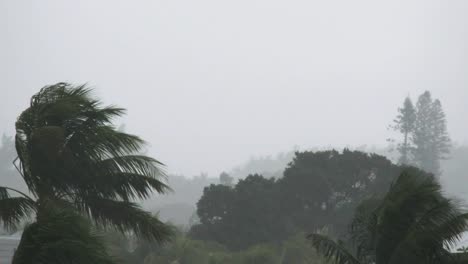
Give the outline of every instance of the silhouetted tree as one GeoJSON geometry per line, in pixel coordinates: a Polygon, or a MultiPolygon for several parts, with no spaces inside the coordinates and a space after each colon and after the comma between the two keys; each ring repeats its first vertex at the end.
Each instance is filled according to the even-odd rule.
{"type": "Polygon", "coordinates": [[[446,156],[450,150],[450,139],[447,132],[447,126],[445,116],[440,101],[438,100],[433,101],[430,92],[427,91],[419,97],[417,104],[416,121],[414,131],[413,139],[415,147],[413,153],[416,164],[421,168],[440,176],[440,160],[446,158],[446,156]]]}
{"type": "Polygon", "coordinates": [[[382,156],[344,149],[342,153],[336,151],[310,152],[299,152],[284,172],[284,177],[278,180],[280,192],[279,206],[282,213],[286,218],[285,222],[294,223],[295,229],[307,231],[328,226],[338,233],[344,232],[351,218],[355,206],[369,194],[385,192],[391,183],[403,169],[393,164],[389,160],[382,156]]]}
{"type": "Polygon", "coordinates": [[[404,102],[403,107],[398,109],[398,114],[396,118],[392,127],[395,130],[399,132],[403,135],[403,141],[398,144],[398,149],[400,156],[399,163],[402,164],[407,165],[411,163],[411,159],[410,156],[412,148],[412,136],[414,131],[416,119],[416,110],[410,98],[408,96],[404,102]]]}
{"type": "Polygon", "coordinates": [[[250,175],[245,179],[239,181],[237,185],[233,188],[223,185],[212,185],[205,188],[203,195],[197,205],[197,211],[201,224],[193,226],[191,230],[191,236],[197,239],[212,240],[223,244],[232,249],[243,249],[256,244],[273,241],[280,235],[280,231],[275,225],[282,225],[282,223],[277,217],[274,204],[275,179],[266,179],[259,175],[250,175]]]}
{"type": "MultiPolygon", "coordinates": [[[[112,119],[123,114],[124,109],[111,106],[103,107],[99,101],[91,97],[89,89],[83,86],[76,87],[63,83],[45,87],[32,97],[30,107],[23,111],[16,123],[16,133],[15,142],[19,163],[20,173],[29,190],[30,195],[7,187],[0,187],[0,220],[7,227],[15,226],[24,217],[36,213],[36,223],[25,229],[19,248],[27,248],[38,239],[43,243],[33,252],[18,250],[15,256],[16,263],[32,263],[22,261],[23,257],[17,254],[30,254],[29,258],[41,259],[45,263],[75,263],[74,245],[91,242],[91,230],[84,227],[83,220],[79,220],[83,215],[100,227],[113,227],[122,232],[130,231],[149,240],[164,240],[170,233],[170,229],[155,217],[140,208],[133,200],[147,198],[154,192],[164,192],[168,187],[161,180],[161,163],[152,158],[138,154],[145,142],[139,137],[118,131],[112,124],[112,119]],[[78,233],[64,231],[64,225],[73,230],[75,222],[83,231],[83,236],[69,236],[78,233]],[[71,254],[68,259],[60,259],[57,250],[62,250],[71,254]],[[51,225],[46,228],[44,224],[50,221],[51,225]],[[47,229],[55,234],[46,234],[47,229]],[[19,196],[11,196],[12,192],[19,196]]],[[[77,250],[76,254],[83,254],[77,250]]]]}

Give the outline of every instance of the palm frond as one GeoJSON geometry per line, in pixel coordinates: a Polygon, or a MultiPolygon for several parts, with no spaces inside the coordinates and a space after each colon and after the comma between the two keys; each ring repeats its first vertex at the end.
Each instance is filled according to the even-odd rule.
{"type": "Polygon", "coordinates": [[[77,208],[78,208],[96,222],[100,227],[113,227],[123,233],[128,232],[133,232],[138,236],[149,240],[162,242],[168,239],[173,232],[173,230],[162,222],[156,217],[145,211],[135,203],[124,201],[118,201],[96,197],[87,197],[76,203],[77,208]]]}
{"type": "Polygon", "coordinates": [[[14,230],[21,221],[27,217],[32,216],[36,209],[35,204],[30,200],[26,198],[22,197],[10,197],[12,198],[0,199],[0,217],[1,221],[6,229],[10,230],[14,230]]]}
{"type": "Polygon", "coordinates": [[[137,199],[148,199],[152,193],[153,194],[155,189],[159,193],[163,193],[170,189],[168,186],[157,178],[147,176],[139,174],[121,172],[119,173],[105,174],[99,177],[94,177],[91,181],[87,183],[88,188],[86,190],[87,193],[92,193],[101,197],[111,199],[120,199],[126,201],[137,199]]]}
{"type": "Polygon", "coordinates": [[[442,199],[441,186],[434,178],[417,169],[408,169],[403,172],[392,185],[383,200],[379,210],[378,225],[378,231],[379,236],[375,246],[376,250],[377,262],[391,259],[399,246],[406,238],[415,222],[442,199]]]}
{"type": "Polygon", "coordinates": [[[332,240],[325,236],[317,234],[308,235],[308,239],[311,239],[313,245],[319,253],[323,255],[326,259],[336,264],[360,264],[360,261],[355,257],[344,247],[342,243],[338,243],[332,240]]]}
{"type": "Polygon", "coordinates": [[[29,154],[28,139],[22,134],[17,133],[15,137],[15,147],[18,155],[19,165],[15,165],[19,173],[23,178],[29,190],[34,196],[38,193],[36,193],[37,187],[34,178],[31,171],[31,162],[29,154]]]}
{"type": "Polygon", "coordinates": [[[137,136],[118,131],[112,124],[113,119],[124,114],[126,109],[113,106],[103,106],[99,100],[93,99],[91,91],[86,85],[74,86],[64,83],[59,83],[54,85],[45,87],[31,99],[30,107],[21,114],[16,123],[16,147],[18,154],[20,171],[31,193],[40,201],[43,197],[72,203],[101,225],[117,226],[122,232],[131,231],[154,240],[163,240],[169,232],[168,228],[156,218],[145,212],[130,200],[149,198],[152,192],[162,193],[170,190],[165,181],[164,165],[157,160],[140,154],[146,143],[137,136]]]}
{"type": "Polygon", "coordinates": [[[410,236],[423,241],[427,244],[438,245],[442,242],[444,243],[446,247],[454,247],[461,238],[462,233],[468,230],[468,215],[455,201],[448,199],[442,199],[434,205],[412,225],[408,236],[410,236]]]}
{"type": "Polygon", "coordinates": [[[7,187],[0,187],[0,221],[6,229],[10,230],[14,230],[21,221],[22,220],[27,217],[32,216],[36,209],[36,205],[34,201],[28,197],[11,197],[9,193],[9,189],[15,191],[19,194],[23,195],[23,193],[7,187]]]}
{"type": "Polygon", "coordinates": [[[72,153],[79,152],[77,153],[84,152],[85,153],[94,160],[99,160],[107,157],[120,156],[140,152],[145,143],[142,139],[137,136],[118,131],[114,127],[107,125],[88,124],[90,127],[83,126],[76,128],[71,127],[69,128],[72,132],[68,137],[67,146],[72,153]],[[83,142],[87,142],[86,146],[81,145],[83,142]]]}
{"type": "Polygon", "coordinates": [[[364,259],[375,258],[375,245],[377,237],[378,221],[378,214],[379,206],[382,200],[375,197],[371,197],[361,202],[361,204],[356,208],[354,216],[352,221],[349,227],[349,232],[353,243],[356,247],[356,257],[361,260],[364,259]]]}
{"type": "Polygon", "coordinates": [[[130,155],[126,156],[116,157],[111,158],[91,164],[84,164],[72,171],[74,173],[66,178],[66,184],[76,191],[74,193],[81,193],[85,195],[93,194],[105,198],[128,200],[139,199],[148,199],[153,192],[164,193],[171,190],[169,186],[165,183],[166,179],[165,173],[159,167],[157,161],[149,157],[141,155],[130,155]]]}
{"type": "Polygon", "coordinates": [[[106,159],[98,162],[94,165],[96,170],[102,173],[103,172],[107,173],[124,172],[145,175],[151,177],[158,177],[165,176],[164,171],[157,165],[161,165],[161,163],[153,158],[142,155],[127,155],[123,156],[119,156],[106,159]]]}

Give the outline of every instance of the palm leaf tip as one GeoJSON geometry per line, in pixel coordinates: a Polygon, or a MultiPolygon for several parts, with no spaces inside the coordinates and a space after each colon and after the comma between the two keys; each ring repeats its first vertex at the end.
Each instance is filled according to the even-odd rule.
{"type": "MultiPolygon", "coordinates": [[[[9,190],[17,191],[7,187],[0,187],[0,221],[7,230],[15,230],[18,224],[24,219],[33,215],[36,210],[36,205],[34,201],[30,198],[26,196],[24,197],[13,197],[9,195],[9,190]]],[[[23,194],[22,193],[18,191],[19,194],[23,194]]]]}
{"type": "Polygon", "coordinates": [[[361,264],[359,260],[354,257],[352,253],[351,253],[344,247],[343,243],[336,242],[327,237],[323,235],[317,234],[312,234],[306,237],[311,240],[313,247],[328,260],[336,264],[361,264]]]}
{"type": "Polygon", "coordinates": [[[163,223],[155,216],[150,213],[143,210],[140,206],[135,203],[127,201],[117,201],[110,199],[105,199],[98,197],[88,197],[79,204],[77,206],[100,226],[105,228],[110,227],[115,228],[124,234],[129,231],[133,232],[138,236],[151,241],[157,241],[162,242],[167,240],[171,236],[173,232],[172,228],[163,223]]]}

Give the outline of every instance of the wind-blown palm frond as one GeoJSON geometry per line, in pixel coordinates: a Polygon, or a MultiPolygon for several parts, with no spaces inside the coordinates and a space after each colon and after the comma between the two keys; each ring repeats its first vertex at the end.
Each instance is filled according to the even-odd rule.
{"type": "Polygon", "coordinates": [[[6,229],[10,230],[14,230],[21,221],[23,219],[27,217],[32,216],[36,209],[36,203],[28,197],[11,197],[8,190],[16,191],[10,188],[4,187],[0,187],[0,221],[6,229]]]}
{"type": "Polygon", "coordinates": [[[431,208],[410,226],[403,240],[399,242],[392,255],[391,263],[397,263],[401,257],[409,254],[406,252],[419,252],[420,256],[425,256],[427,264],[431,261],[435,263],[442,263],[442,261],[451,258],[447,248],[453,247],[461,238],[462,233],[468,230],[468,213],[460,213],[461,209],[452,201],[448,199],[443,199],[431,208]]]}
{"type": "Polygon", "coordinates": [[[378,262],[387,261],[393,261],[393,259],[409,258],[409,256],[419,255],[419,259],[423,258],[428,259],[444,258],[447,254],[443,244],[447,243],[445,235],[448,235],[452,239],[456,239],[455,234],[460,235],[467,228],[459,225],[453,227],[453,229],[444,234],[436,230],[445,225],[449,219],[463,215],[461,209],[450,200],[444,197],[442,193],[440,184],[432,177],[421,173],[422,172],[413,168],[402,173],[395,183],[390,189],[383,202],[379,214],[379,222],[378,233],[381,238],[376,241],[376,253],[378,262]]]}
{"type": "Polygon", "coordinates": [[[26,198],[22,197],[10,197],[12,198],[0,199],[0,217],[1,221],[6,229],[10,230],[14,230],[21,221],[21,220],[26,218],[32,216],[36,209],[35,204],[30,200],[26,198]]]}
{"type": "Polygon", "coordinates": [[[89,184],[90,190],[106,198],[119,198],[126,201],[134,199],[148,199],[153,192],[155,190],[161,193],[165,191],[166,184],[155,178],[147,176],[136,174],[122,172],[120,173],[116,173],[104,175],[89,184]],[[106,183],[100,184],[101,181],[106,183]]]}
{"type": "Polygon", "coordinates": [[[320,253],[327,259],[333,263],[338,264],[360,264],[360,261],[356,258],[344,247],[343,243],[337,242],[334,241],[325,236],[317,234],[313,234],[307,237],[311,240],[313,245],[317,250],[320,253]]]}
{"type": "Polygon", "coordinates": [[[372,197],[365,200],[356,208],[355,214],[353,219],[350,225],[349,230],[350,236],[353,243],[356,247],[356,257],[361,260],[367,260],[367,261],[375,259],[375,245],[377,237],[378,219],[378,214],[379,206],[382,200],[376,197],[372,197]]]}
{"type": "Polygon", "coordinates": [[[15,253],[12,264],[28,264],[32,263],[43,264],[71,264],[82,263],[111,264],[116,263],[112,257],[107,252],[102,239],[96,232],[92,230],[91,225],[81,216],[75,213],[71,210],[55,206],[49,203],[42,207],[41,216],[38,221],[26,227],[23,233],[22,239],[15,253]]]}
{"type": "Polygon", "coordinates": [[[162,241],[168,238],[173,230],[149,213],[141,209],[141,207],[134,203],[126,201],[118,201],[96,197],[87,197],[80,202],[77,206],[79,208],[99,225],[105,227],[112,227],[124,233],[128,231],[133,231],[138,236],[150,240],[162,241]]]}
{"type": "Polygon", "coordinates": [[[74,87],[63,82],[44,88],[31,99],[30,107],[21,114],[16,123],[16,147],[20,164],[20,171],[31,193],[39,200],[45,198],[66,201],[101,224],[117,226],[120,231],[133,231],[138,234],[145,235],[150,239],[161,240],[169,234],[168,229],[155,217],[135,205],[132,200],[149,198],[153,192],[163,193],[171,189],[165,184],[165,174],[162,168],[163,164],[157,160],[140,154],[146,143],[137,136],[118,131],[112,124],[113,119],[124,114],[125,109],[113,106],[102,106],[100,101],[93,99],[90,89],[83,85],[74,87]]]}
{"type": "Polygon", "coordinates": [[[67,175],[67,186],[59,189],[67,194],[75,193],[80,193],[83,195],[87,195],[91,194],[105,198],[112,199],[132,200],[133,199],[148,199],[153,192],[164,193],[170,189],[163,181],[166,177],[156,165],[155,159],[141,155],[128,155],[124,156],[111,158],[91,164],[83,164],[72,171],[73,175],[67,175]]]}
{"type": "MultiPolygon", "coordinates": [[[[414,168],[408,168],[398,178],[390,188],[387,194],[381,199],[372,198],[363,202],[357,209],[353,220],[350,226],[350,235],[357,250],[355,259],[363,263],[394,264],[410,263],[415,264],[447,263],[453,257],[447,249],[456,244],[461,237],[462,233],[468,230],[468,214],[460,204],[443,196],[441,185],[432,176],[414,168]]],[[[340,244],[320,235],[312,235],[313,244],[322,254],[335,261],[351,261],[353,255],[340,244]]]]}

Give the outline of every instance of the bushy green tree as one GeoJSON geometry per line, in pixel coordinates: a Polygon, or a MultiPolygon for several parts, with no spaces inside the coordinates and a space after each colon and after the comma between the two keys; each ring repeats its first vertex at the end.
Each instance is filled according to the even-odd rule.
{"type": "Polygon", "coordinates": [[[258,175],[249,175],[246,179],[240,180],[233,188],[223,185],[212,185],[206,188],[202,197],[197,205],[197,211],[201,223],[192,227],[191,232],[191,236],[197,239],[212,240],[223,244],[232,249],[244,249],[256,244],[274,241],[280,236],[278,226],[283,224],[278,218],[274,208],[276,187],[274,179],[266,179],[258,175]],[[277,233],[269,232],[276,229],[277,233]]]}
{"type": "Polygon", "coordinates": [[[341,153],[336,151],[306,152],[297,153],[293,161],[284,172],[284,177],[277,182],[280,190],[278,204],[284,223],[293,223],[294,230],[290,234],[302,231],[315,230],[327,226],[337,233],[345,232],[347,225],[351,218],[355,206],[367,196],[374,193],[381,193],[386,191],[391,183],[401,171],[402,167],[394,165],[386,157],[355,151],[345,150],[341,153]]]}

